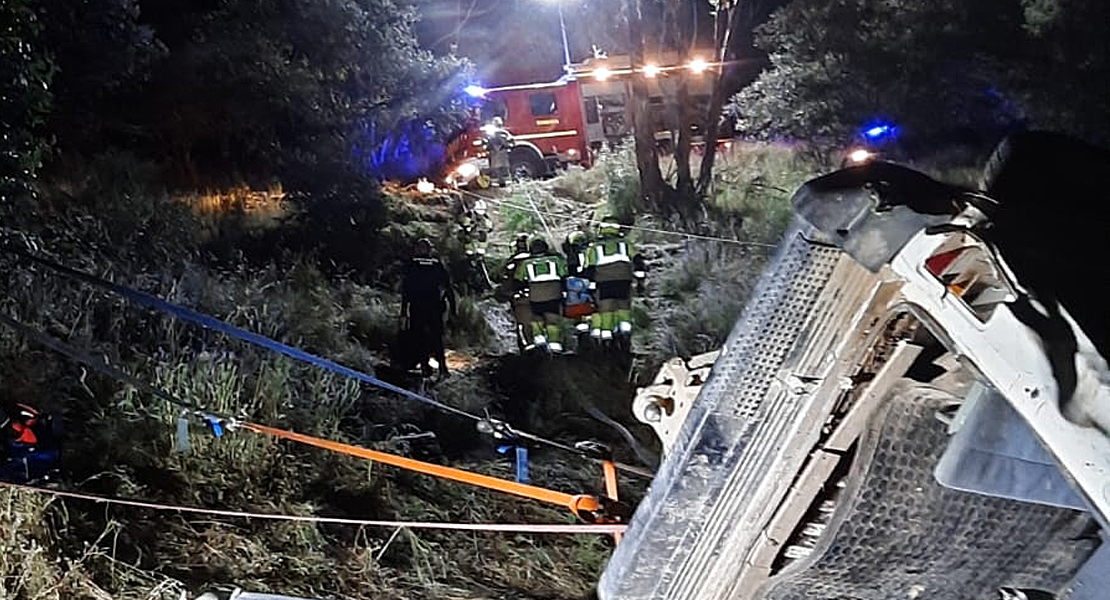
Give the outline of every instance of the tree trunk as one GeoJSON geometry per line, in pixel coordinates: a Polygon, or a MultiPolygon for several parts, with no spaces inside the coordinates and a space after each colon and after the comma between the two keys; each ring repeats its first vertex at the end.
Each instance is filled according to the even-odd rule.
{"type": "Polygon", "coordinates": [[[628,9],[628,16],[630,43],[630,65],[634,74],[629,80],[632,127],[633,127],[637,165],[640,177],[641,197],[645,203],[651,206],[660,207],[664,196],[664,183],[660,169],[654,136],[654,128],[650,118],[649,92],[645,80],[637,74],[644,64],[644,43],[642,21],[641,0],[629,0],[628,9]]]}
{"type": "Polygon", "coordinates": [[[736,48],[742,45],[737,42],[736,35],[742,36],[740,42],[750,43],[753,29],[757,23],[769,16],[773,9],[787,3],[783,0],[735,0],[727,7],[727,15],[723,15],[723,10],[718,11],[715,26],[715,40],[718,51],[718,60],[721,64],[716,76],[704,124],[706,140],[706,148],[700,168],[696,190],[698,195],[703,197],[707,194],[712,183],[712,175],[716,154],[716,141],[720,133],[720,123],[726,98],[725,91],[728,83],[729,61],[737,56],[736,48]]]}
{"type": "MultiPolygon", "coordinates": [[[[692,123],[688,79],[689,75],[684,71],[680,71],[675,95],[677,119],[677,134],[674,145],[674,158],[676,165],[678,200],[684,209],[694,207],[697,202],[695,187],[690,165],[690,159],[692,139],[692,123]]],[[[696,28],[691,3],[680,0],[670,4],[677,30],[678,64],[688,64],[690,56],[690,49],[696,41],[696,28]]]]}
{"type": "Polygon", "coordinates": [[[727,67],[726,62],[732,55],[729,48],[732,34],[741,12],[738,2],[733,2],[730,7],[718,11],[715,22],[715,42],[718,53],[717,60],[721,64],[715,72],[715,79],[702,128],[705,139],[705,148],[699,170],[696,192],[699,197],[703,197],[707,194],[712,183],[712,175],[716,154],[716,141],[719,134],[719,125],[725,99],[724,92],[727,67]]]}
{"type": "Polygon", "coordinates": [[[696,196],[703,197],[709,192],[709,188],[712,182],[712,173],[715,161],[719,131],[720,116],[723,110],[724,98],[723,88],[724,72],[718,74],[711,95],[703,128],[705,141],[705,147],[700,166],[696,190],[696,196]]]}

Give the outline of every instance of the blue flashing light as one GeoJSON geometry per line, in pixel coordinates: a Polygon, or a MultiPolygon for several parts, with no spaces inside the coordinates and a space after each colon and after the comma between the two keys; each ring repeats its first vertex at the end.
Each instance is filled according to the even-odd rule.
{"type": "Polygon", "coordinates": [[[485,96],[488,90],[478,85],[470,84],[472,85],[468,85],[464,88],[464,92],[468,95],[475,98],[480,98],[485,96]]]}
{"type": "Polygon", "coordinates": [[[894,125],[887,123],[881,123],[865,128],[862,132],[864,137],[873,141],[896,136],[897,129],[894,125]]]}

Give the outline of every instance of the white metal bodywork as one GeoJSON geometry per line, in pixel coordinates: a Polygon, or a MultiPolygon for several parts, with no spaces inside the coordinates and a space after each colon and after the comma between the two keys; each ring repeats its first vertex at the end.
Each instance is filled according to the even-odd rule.
{"type": "Polygon", "coordinates": [[[932,235],[922,232],[913,237],[891,262],[890,269],[905,282],[901,294],[906,302],[919,308],[927,322],[941,329],[952,350],[969,359],[996,389],[1000,391],[1028,423],[1103,520],[1110,518],[1110,438],[1102,431],[1110,431],[1110,378],[1106,363],[1071,318],[1066,316],[1079,342],[1076,364],[1079,384],[1075,392],[1075,414],[1068,415],[1085,426],[1069,421],[1060,412],[1057,387],[1050,364],[1037,334],[1017,319],[1006,304],[1000,304],[987,320],[982,321],[955,295],[925,269],[925,262],[945,241],[945,234],[932,235]]]}
{"type": "Polygon", "coordinates": [[[680,358],[671,359],[661,367],[651,386],[639,390],[633,402],[633,413],[638,420],[652,427],[662,443],[664,453],[668,453],[674,445],[678,433],[686,419],[703,383],[707,380],[714,363],[720,354],[719,350],[692,357],[688,362],[680,358]]]}

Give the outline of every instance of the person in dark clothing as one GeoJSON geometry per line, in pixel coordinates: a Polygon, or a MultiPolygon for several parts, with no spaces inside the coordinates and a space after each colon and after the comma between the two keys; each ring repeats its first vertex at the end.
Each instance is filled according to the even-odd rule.
{"type": "Polygon", "coordinates": [[[485,146],[489,156],[490,174],[490,179],[503,187],[511,177],[511,165],[509,156],[514,145],[513,137],[505,127],[501,117],[494,117],[489,124],[482,127],[485,146]]]}
{"type": "MultiPolygon", "coordinates": [[[[424,376],[431,376],[431,367],[428,360],[433,357],[438,364],[440,376],[448,375],[443,342],[444,324],[444,314],[449,308],[451,317],[457,314],[456,300],[449,273],[441,261],[433,255],[433,246],[429,239],[423,238],[417,241],[413,257],[407,268],[402,285],[402,303],[401,307],[402,335],[410,346],[424,376]]],[[[410,368],[414,365],[405,365],[410,368]]]]}

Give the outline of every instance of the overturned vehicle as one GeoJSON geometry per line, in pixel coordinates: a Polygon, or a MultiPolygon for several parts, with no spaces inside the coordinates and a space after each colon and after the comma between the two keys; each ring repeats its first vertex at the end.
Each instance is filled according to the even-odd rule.
{"type": "Polygon", "coordinates": [[[956,188],[894,163],[874,162],[847,168],[806,183],[793,197],[799,225],[788,236],[706,379],[704,365],[677,366],[636,400],[636,415],[659,431],[667,456],[598,585],[602,600],[644,599],[829,600],[1105,600],[1110,594],[1110,368],[1110,266],[1106,259],[1110,228],[1104,175],[1110,166],[1107,152],[1055,134],[1030,132],[1010,137],[990,157],[979,191],[956,188]]]}

